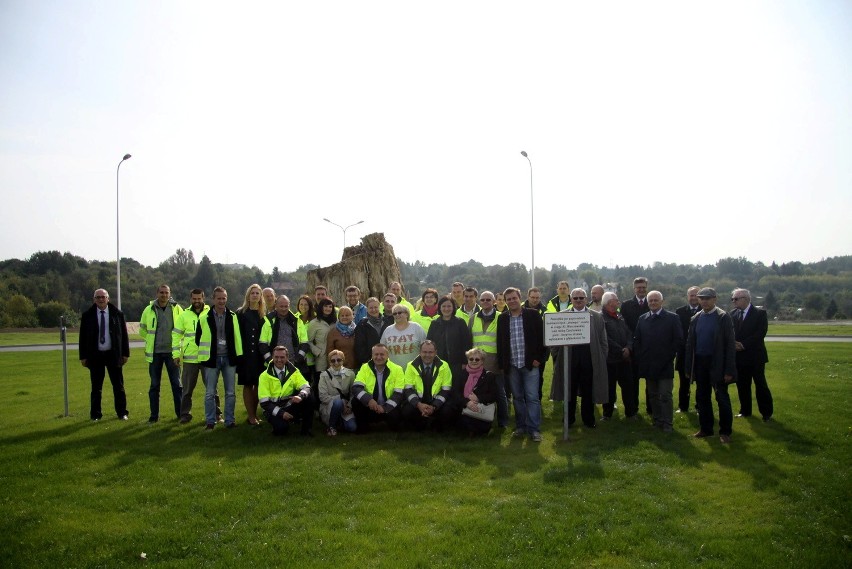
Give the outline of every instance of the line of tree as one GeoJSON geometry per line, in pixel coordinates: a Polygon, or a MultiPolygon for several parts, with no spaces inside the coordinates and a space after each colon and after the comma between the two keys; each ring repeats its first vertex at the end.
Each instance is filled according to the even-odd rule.
{"type": "MultiPolygon", "coordinates": [[[[658,263],[648,266],[618,266],[611,268],[581,262],[574,270],[554,263],[550,269],[536,268],[535,281],[546,299],[554,295],[557,283],[566,279],[573,287],[600,284],[626,298],[632,293],[632,279],[639,275],[648,277],[652,289],[661,290],[671,309],[683,303],[687,286],[714,286],[723,300],[736,286],[750,289],[755,304],[764,306],[772,317],[783,319],[845,319],[852,314],[852,256],[841,256],[806,264],[799,262],[766,265],[743,258],[725,258],[712,265],[690,265],[658,263]]],[[[68,252],[48,251],[35,253],[27,260],[11,259],[0,262],[0,328],[56,327],[62,315],[72,327],[79,321],[80,314],[91,305],[93,291],[102,286],[115,297],[116,262],[87,260],[68,252]]],[[[241,305],[244,292],[252,282],[275,288],[279,294],[298,295],[305,292],[305,273],[317,265],[304,265],[291,272],[281,272],[276,266],[271,273],[265,273],[255,266],[215,263],[206,255],[197,263],[192,251],[180,249],[156,267],[144,266],[130,258],[122,258],[122,307],[129,321],[138,320],[142,311],[154,297],[159,284],[168,283],[176,300],[186,306],[191,288],[200,287],[209,295],[213,287],[220,285],[229,290],[231,306],[241,305]]],[[[474,260],[452,265],[417,261],[410,263],[397,259],[407,293],[412,298],[418,298],[427,287],[448,293],[451,283],[456,281],[484,290],[500,291],[509,285],[527,289],[531,278],[525,265],[519,263],[486,266],[474,260]]]]}

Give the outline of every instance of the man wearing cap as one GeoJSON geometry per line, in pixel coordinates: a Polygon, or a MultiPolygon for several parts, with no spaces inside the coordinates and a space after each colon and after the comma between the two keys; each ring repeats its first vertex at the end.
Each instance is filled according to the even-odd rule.
{"type": "Polygon", "coordinates": [[[714,419],[710,392],[714,392],[719,409],[719,427],[720,441],[727,445],[731,439],[733,417],[731,404],[728,392],[728,385],[736,379],[735,334],[733,321],[730,315],[716,306],[717,293],[713,288],[704,287],[697,294],[702,310],[691,319],[685,353],[685,372],[696,384],[696,400],[698,408],[700,429],[693,436],[697,438],[705,438],[713,435],[714,419]]]}

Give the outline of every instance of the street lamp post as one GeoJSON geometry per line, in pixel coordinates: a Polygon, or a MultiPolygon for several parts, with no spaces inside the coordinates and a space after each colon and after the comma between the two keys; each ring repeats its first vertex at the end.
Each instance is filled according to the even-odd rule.
{"type": "Polygon", "coordinates": [[[533,190],[532,167],[530,159],[525,151],[521,151],[521,155],[527,159],[530,166],[530,190],[531,212],[531,284],[531,288],[535,288],[535,278],[534,273],[535,269],[534,254],[534,207],[533,190]]]}
{"type": "Polygon", "coordinates": [[[323,220],[331,224],[336,226],[342,230],[343,234],[343,248],[345,251],[346,243],[346,231],[353,226],[358,225],[365,222],[362,220],[344,227],[332,221],[327,218],[323,218],[323,220]]]}
{"type": "Polygon", "coordinates": [[[118,162],[116,177],[116,246],[117,268],[116,300],[118,309],[121,310],[121,281],[120,270],[119,227],[119,177],[120,167],[123,162],[131,158],[131,154],[125,154],[119,163],[118,162]]]}

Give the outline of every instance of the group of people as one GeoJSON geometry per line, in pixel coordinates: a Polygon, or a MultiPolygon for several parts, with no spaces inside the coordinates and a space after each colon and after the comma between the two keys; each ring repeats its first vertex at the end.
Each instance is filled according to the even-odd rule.
{"type": "MultiPolygon", "coordinates": [[[[601,421],[612,420],[620,385],[624,417],[638,417],[640,379],[646,379],[646,411],[661,431],[672,432],[674,371],[679,372],[678,412],[689,412],[690,386],[694,382],[700,429],[694,436],[702,438],[714,435],[713,392],[719,407],[719,435],[723,443],[730,442],[733,418],[727,386],[736,379],[743,418],[751,415],[751,383],[755,384],[758,409],[766,422],[772,417],[772,398],[765,378],[767,317],[765,312],[751,304],[749,291],[737,288],[732,295],[734,310],[729,314],[716,306],[717,294],[712,288],[689,287],[686,304],[673,312],[665,311],[662,293],[648,290],[648,280],[640,276],[633,281],[634,297],[621,303],[616,293],[594,285],[587,300],[585,290],[560,282],[554,297],[544,303],[540,288],[530,288],[523,302],[520,289],[511,287],[498,294],[455,283],[445,296],[428,287],[414,305],[403,297],[401,283],[392,282],[382,299],[371,297],[362,303],[360,290],[354,285],[345,288],[346,301],[338,307],[323,285],[315,287],[314,296],[301,295],[293,312],[290,299],[253,283],[247,290],[241,307],[231,311],[225,288],[214,288],[212,305],[205,304],[204,290],[192,289],[186,310],[173,301],[170,288],[163,284],[141,317],[139,332],[144,341],[150,377],[150,424],[160,419],[160,389],[163,366],[169,379],[176,416],[182,424],[192,421],[193,393],[200,375],[205,388],[204,405],[205,429],[235,428],[236,385],[242,385],[248,424],[259,425],[262,416],[278,436],[298,426],[302,435],[310,435],[317,414],[330,437],[341,431],[365,432],[381,421],[393,430],[458,429],[473,436],[487,434],[494,425],[509,427],[509,400],[514,408],[514,435],[541,441],[543,375],[547,360],[552,356],[555,370],[549,398],[557,402],[569,397],[569,424],[575,423],[578,397],[582,422],[588,428],[596,428],[596,405],[602,405],[601,421]],[[589,312],[590,342],[563,349],[543,345],[546,312],[589,312]],[[563,393],[562,375],[569,367],[572,379],[570,393],[563,393]],[[219,376],[223,378],[225,401],[222,407],[218,392],[219,376]]],[[[110,302],[107,290],[97,289],[93,305],[81,319],[80,360],[91,376],[91,420],[101,420],[101,390],[107,371],[113,387],[116,415],[128,420],[121,368],[131,353],[123,314],[110,302]]]]}

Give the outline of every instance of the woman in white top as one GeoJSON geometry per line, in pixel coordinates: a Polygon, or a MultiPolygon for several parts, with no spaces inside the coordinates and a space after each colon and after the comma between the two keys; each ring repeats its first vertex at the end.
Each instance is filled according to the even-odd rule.
{"type": "Polygon", "coordinates": [[[343,366],[344,358],[343,352],[339,350],[332,350],[328,355],[329,367],[319,374],[318,394],[320,403],[320,418],[327,426],[327,436],[336,436],[339,428],[349,432],[355,432],[357,425],[349,401],[351,393],[351,388],[355,375],[354,371],[343,366]]]}
{"type": "Polygon", "coordinates": [[[395,324],[386,328],[382,334],[380,342],[388,347],[389,360],[404,368],[419,355],[421,343],[427,338],[426,333],[421,325],[415,322],[410,322],[410,312],[406,306],[398,304],[393,307],[392,312],[395,324]]]}

